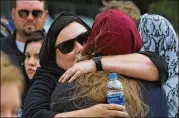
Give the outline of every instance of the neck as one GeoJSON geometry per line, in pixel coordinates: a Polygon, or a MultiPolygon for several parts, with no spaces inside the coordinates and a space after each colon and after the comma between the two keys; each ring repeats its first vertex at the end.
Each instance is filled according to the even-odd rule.
{"type": "Polygon", "coordinates": [[[20,42],[25,43],[25,39],[17,32],[16,33],[16,40],[18,40],[20,42]]]}

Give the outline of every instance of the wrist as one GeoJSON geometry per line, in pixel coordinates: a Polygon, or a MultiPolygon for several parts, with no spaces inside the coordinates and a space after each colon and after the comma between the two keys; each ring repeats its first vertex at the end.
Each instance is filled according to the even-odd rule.
{"type": "Polygon", "coordinates": [[[94,57],[93,60],[95,64],[96,68],[96,71],[102,71],[103,70],[102,65],[102,64],[101,60],[102,56],[96,56],[98,57],[94,57]]]}
{"type": "Polygon", "coordinates": [[[87,109],[83,109],[81,110],[77,110],[69,112],[60,113],[55,115],[55,118],[58,117],[56,118],[63,117],[87,117],[86,112],[87,114],[87,109]]]}
{"type": "Polygon", "coordinates": [[[89,60],[90,62],[90,64],[92,68],[90,69],[93,70],[89,72],[96,72],[97,71],[96,66],[96,65],[93,59],[89,60]]]}

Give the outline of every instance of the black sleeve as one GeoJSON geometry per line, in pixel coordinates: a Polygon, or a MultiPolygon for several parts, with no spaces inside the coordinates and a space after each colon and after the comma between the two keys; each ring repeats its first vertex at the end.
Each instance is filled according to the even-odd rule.
{"type": "Polygon", "coordinates": [[[29,90],[27,94],[24,106],[22,118],[53,118],[57,113],[49,111],[49,104],[52,92],[53,92],[55,87],[56,87],[57,80],[55,80],[53,76],[48,73],[44,73],[40,72],[38,74],[37,72],[32,81],[32,85],[31,85],[29,90]],[[41,74],[41,76],[38,75],[41,74]]]}
{"type": "Polygon", "coordinates": [[[159,72],[159,79],[162,85],[168,78],[168,66],[166,61],[158,56],[156,53],[148,51],[144,52],[142,51],[138,53],[148,56],[151,60],[156,66],[159,72]]]}
{"type": "Polygon", "coordinates": [[[146,117],[152,117],[150,118],[157,117],[161,117],[165,118],[168,117],[168,110],[167,101],[166,97],[165,92],[162,87],[161,88],[158,84],[158,82],[153,82],[142,80],[140,80],[140,86],[143,98],[142,100],[145,104],[149,106],[149,111],[146,117]]]}

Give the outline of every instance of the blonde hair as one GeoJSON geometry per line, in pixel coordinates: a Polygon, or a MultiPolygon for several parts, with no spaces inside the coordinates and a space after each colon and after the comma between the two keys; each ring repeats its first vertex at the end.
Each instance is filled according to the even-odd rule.
{"type": "Polygon", "coordinates": [[[109,0],[108,2],[105,0],[102,1],[102,2],[104,6],[101,8],[100,7],[100,12],[103,12],[108,9],[115,9],[123,11],[125,13],[132,18],[134,22],[137,22],[140,18],[140,14],[141,16],[140,10],[132,1],[128,1],[114,0],[109,0]]]}
{"type": "MultiPolygon", "coordinates": [[[[106,86],[108,82],[108,74],[110,73],[104,72],[97,72],[95,73],[91,73],[80,76],[76,81],[76,91],[72,99],[75,99],[88,97],[98,103],[106,103],[106,86]]],[[[129,115],[133,117],[145,117],[149,110],[149,108],[146,104],[142,102],[143,100],[140,87],[140,82],[137,80],[133,79],[129,79],[125,77],[121,76],[118,77],[118,78],[121,82],[124,88],[124,91],[126,103],[126,108],[129,115]]],[[[85,55],[87,56],[78,55],[76,62],[80,61],[90,59],[89,56],[85,55]]]]}
{"type": "Polygon", "coordinates": [[[21,94],[23,93],[24,89],[24,78],[22,73],[20,69],[11,63],[8,57],[5,53],[1,52],[1,86],[4,85],[8,85],[13,84],[17,85],[18,88],[21,94]]]}

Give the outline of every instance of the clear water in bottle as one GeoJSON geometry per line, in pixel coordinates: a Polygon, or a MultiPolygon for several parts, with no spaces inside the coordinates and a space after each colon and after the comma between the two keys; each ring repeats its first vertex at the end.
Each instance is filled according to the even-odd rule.
{"type": "Polygon", "coordinates": [[[123,87],[121,83],[117,78],[118,78],[117,75],[117,73],[110,73],[109,76],[109,81],[107,85],[107,103],[110,104],[118,104],[124,106],[125,106],[125,98],[123,90],[123,87]]]}

